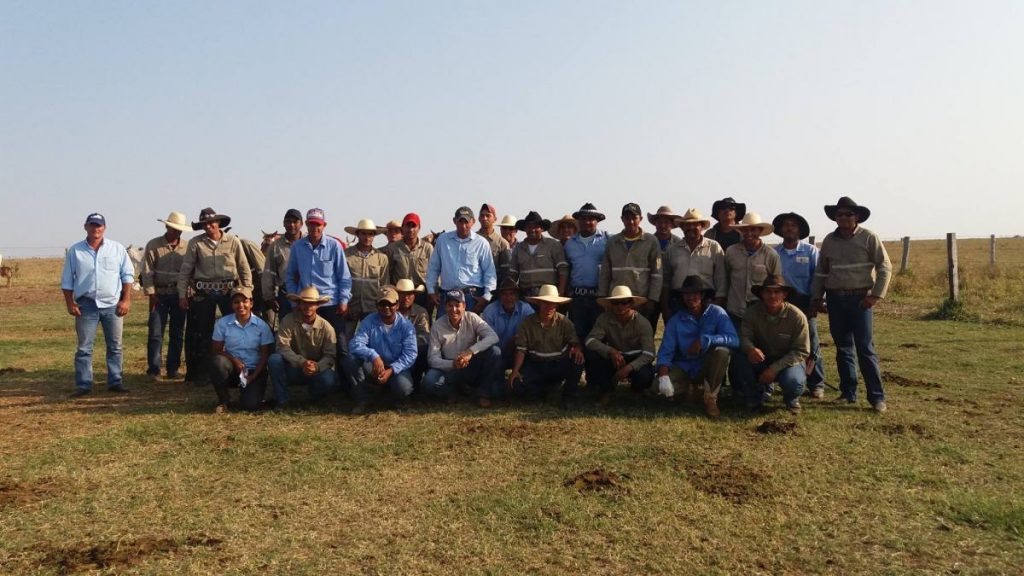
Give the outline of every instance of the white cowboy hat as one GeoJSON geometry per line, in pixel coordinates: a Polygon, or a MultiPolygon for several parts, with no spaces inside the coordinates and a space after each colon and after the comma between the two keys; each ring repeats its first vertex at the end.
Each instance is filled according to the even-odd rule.
{"type": "Polygon", "coordinates": [[[680,217],[676,219],[675,224],[681,227],[682,224],[687,223],[696,223],[701,225],[705,229],[711,225],[711,221],[703,216],[696,208],[690,208],[680,217]]]}
{"type": "Polygon", "coordinates": [[[379,227],[370,219],[362,219],[354,226],[346,226],[344,229],[346,233],[356,235],[358,231],[370,231],[379,234],[386,232],[386,228],[379,227]]]}
{"type": "Polygon", "coordinates": [[[560,296],[559,297],[557,288],[554,285],[546,284],[540,287],[536,296],[529,297],[525,298],[531,303],[538,303],[543,302],[557,304],[563,304],[571,301],[573,298],[560,296]]]}
{"type": "Polygon", "coordinates": [[[290,293],[286,296],[288,300],[295,302],[307,302],[311,303],[324,304],[330,301],[330,296],[321,296],[315,286],[310,286],[303,289],[297,294],[290,293]]]}
{"type": "Polygon", "coordinates": [[[395,286],[396,291],[400,293],[420,292],[424,291],[424,285],[415,286],[411,279],[399,279],[395,286]]]}
{"type": "Polygon", "coordinates": [[[665,205],[659,207],[655,213],[647,213],[649,224],[656,225],[656,219],[660,217],[667,217],[674,222],[679,217],[670,206],[665,205]]]}
{"type": "Polygon", "coordinates": [[[182,232],[192,230],[192,226],[188,222],[186,215],[182,212],[172,211],[169,215],[166,220],[157,219],[157,221],[165,224],[166,226],[182,232]]]}
{"type": "Polygon", "coordinates": [[[773,233],[774,229],[773,225],[771,223],[765,222],[761,219],[760,215],[754,212],[748,212],[739,223],[733,225],[733,228],[742,230],[748,228],[759,228],[759,236],[765,236],[773,233]]]}
{"type": "Polygon", "coordinates": [[[603,306],[607,306],[614,302],[626,300],[629,300],[633,306],[638,306],[647,302],[647,298],[640,296],[634,296],[629,287],[620,285],[613,287],[611,294],[607,297],[597,299],[598,303],[603,306]]]}
{"type": "Polygon", "coordinates": [[[518,220],[515,216],[509,215],[505,215],[502,219],[498,224],[498,226],[504,228],[506,227],[515,228],[518,220]]]}

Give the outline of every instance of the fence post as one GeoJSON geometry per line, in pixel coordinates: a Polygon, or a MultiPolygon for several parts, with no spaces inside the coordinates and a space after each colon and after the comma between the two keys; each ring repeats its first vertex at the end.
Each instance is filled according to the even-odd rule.
{"type": "Polygon", "coordinates": [[[990,252],[989,256],[990,264],[990,268],[994,269],[996,264],[996,237],[994,234],[990,236],[990,252]]]}
{"type": "Polygon", "coordinates": [[[902,238],[902,252],[900,272],[902,275],[907,269],[909,260],[910,242],[910,237],[906,236],[902,238]]]}
{"type": "Polygon", "coordinates": [[[949,298],[953,301],[958,301],[959,292],[958,271],[958,263],[956,237],[956,233],[947,233],[948,272],[949,288],[949,298]]]}

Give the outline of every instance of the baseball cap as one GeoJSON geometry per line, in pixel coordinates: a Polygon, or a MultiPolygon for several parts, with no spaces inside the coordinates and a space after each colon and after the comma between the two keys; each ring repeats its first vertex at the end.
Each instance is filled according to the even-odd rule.
{"type": "Polygon", "coordinates": [[[92,213],[87,216],[85,223],[86,225],[91,224],[97,224],[95,225],[105,226],[105,218],[102,214],[98,213],[92,213]]]}
{"type": "Polygon", "coordinates": [[[472,220],[476,218],[475,217],[473,211],[469,207],[463,206],[456,210],[454,217],[456,221],[460,219],[472,220]]]}
{"type": "Polygon", "coordinates": [[[495,207],[491,204],[485,203],[479,208],[479,213],[482,214],[485,212],[489,212],[493,216],[497,217],[497,213],[495,207]]]}
{"type": "Polygon", "coordinates": [[[319,208],[312,208],[307,211],[306,218],[306,222],[308,223],[312,222],[313,223],[325,224],[326,223],[324,211],[319,208]]]}
{"type": "Polygon", "coordinates": [[[381,294],[377,301],[378,303],[384,301],[389,303],[394,304],[398,302],[398,294],[396,290],[391,286],[386,286],[381,290],[381,294]]]}
{"type": "Polygon", "coordinates": [[[284,216],[284,220],[303,220],[302,215],[300,211],[296,209],[292,208],[287,211],[284,216]]]}
{"type": "Polygon", "coordinates": [[[252,299],[252,289],[242,286],[238,286],[233,289],[231,293],[232,300],[235,296],[240,294],[245,296],[248,299],[252,299]]]}
{"type": "Polygon", "coordinates": [[[452,290],[445,293],[446,301],[452,301],[465,302],[465,297],[464,293],[460,290],[452,290]]]}
{"type": "Polygon", "coordinates": [[[638,204],[634,203],[627,203],[622,207],[621,216],[625,217],[625,216],[629,215],[636,216],[642,216],[642,211],[638,204]]]}
{"type": "Polygon", "coordinates": [[[414,222],[417,227],[421,227],[421,223],[420,218],[417,213],[409,213],[402,219],[402,226],[409,222],[414,222]]]}

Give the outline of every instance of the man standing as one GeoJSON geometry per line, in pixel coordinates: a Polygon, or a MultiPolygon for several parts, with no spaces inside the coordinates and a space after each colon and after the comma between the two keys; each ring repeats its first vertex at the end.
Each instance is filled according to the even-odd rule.
{"type": "Polygon", "coordinates": [[[662,271],[662,257],[660,244],[654,236],[641,230],[640,226],[642,215],[640,207],[634,203],[628,203],[622,207],[621,218],[624,227],[622,232],[611,237],[608,242],[600,271],[600,283],[598,293],[604,296],[608,295],[611,287],[620,285],[629,287],[632,294],[644,296],[648,299],[639,310],[651,324],[652,328],[656,327],[660,311],[659,302],[661,295],[663,278],[662,271]]]}
{"type": "Polygon", "coordinates": [[[212,357],[210,371],[210,379],[218,398],[217,413],[228,412],[229,388],[240,387],[240,404],[243,410],[251,412],[256,411],[265,394],[267,375],[266,366],[274,341],[273,333],[264,321],[252,313],[253,302],[250,287],[238,287],[232,290],[230,302],[234,313],[225,315],[216,321],[212,336],[212,357]]]}
{"type": "Polygon", "coordinates": [[[186,216],[180,212],[171,212],[166,220],[157,220],[165,224],[165,233],[147,243],[145,248],[140,283],[149,301],[149,311],[147,349],[148,375],[157,377],[160,373],[164,327],[168,325],[168,351],[165,376],[170,379],[177,378],[181,360],[186,312],[180,308],[177,295],[178,279],[186,250],[186,243],[181,242],[181,233],[189,228],[186,216]]]}
{"type": "Polygon", "coordinates": [[[240,240],[224,230],[232,219],[228,216],[219,214],[211,208],[203,208],[198,221],[191,224],[193,231],[203,230],[204,233],[189,240],[183,260],[177,288],[180,308],[188,311],[186,325],[185,348],[187,373],[186,382],[199,382],[204,379],[208,370],[212,336],[217,309],[223,317],[232,311],[231,295],[233,288],[242,287],[251,290],[253,285],[251,271],[240,240]]]}
{"type": "Polygon", "coordinates": [[[389,284],[388,257],[382,252],[373,247],[374,238],[383,231],[369,219],[360,219],[356,226],[345,227],[346,233],[357,236],[357,243],[344,251],[352,279],[352,296],[348,308],[346,337],[351,338],[357,323],[369,314],[373,313],[383,287],[389,284]]]}
{"type": "Polygon", "coordinates": [[[575,218],[569,214],[565,214],[562,218],[551,223],[549,235],[560,242],[564,248],[567,241],[579,232],[579,225],[575,218]]]}
{"type": "Polygon", "coordinates": [[[800,214],[792,213],[778,214],[773,220],[774,232],[783,238],[783,242],[774,247],[780,258],[783,279],[790,290],[787,301],[801,310],[805,315],[808,321],[810,344],[810,354],[806,362],[807,386],[813,398],[819,399],[824,397],[824,371],[820,353],[820,344],[816,320],[817,310],[811,306],[811,291],[818,258],[818,250],[812,244],[802,241],[810,235],[809,224],[800,214]]]}
{"type": "Polygon", "coordinates": [[[605,219],[605,215],[597,210],[593,204],[587,203],[571,215],[578,222],[579,232],[564,244],[565,255],[570,267],[567,295],[572,298],[568,311],[568,317],[576,328],[578,339],[583,342],[603,310],[597,302],[600,264],[603,260],[609,236],[606,231],[597,231],[598,223],[605,219]]]}
{"type": "Polygon", "coordinates": [[[705,219],[696,209],[691,208],[676,222],[683,230],[683,240],[670,246],[664,256],[663,264],[665,281],[661,301],[665,322],[682,307],[681,303],[670,298],[671,291],[679,289],[687,276],[694,275],[700,277],[703,282],[714,290],[714,296],[725,302],[727,284],[725,262],[725,252],[717,242],[702,235],[703,230],[710,226],[710,220],[705,219]]]}
{"type": "Polygon", "coordinates": [[[810,350],[807,320],[804,314],[795,306],[785,301],[791,291],[779,276],[769,276],[762,285],[752,288],[760,301],[749,307],[743,321],[740,339],[740,353],[733,358],[738,370],[746,371],[748,379],[754,383],[747,391],[746,407],[757,410],[763,407],[767,391],[774,382],[779,382],[786,407],[793,414],[799,413],[801,409],[799,399],[806,385],[805,363],[810,350]]]}
{"type": "MultiPolygon", "coordinates": [[[[415,287],[425,285],[429,261],[434,249],[433,245],[423,240],[419,236],[421,225],[420,217],[415,213],[409,213],[403,218],[401,241],[391,243],[383,249],[389,260],[388,266],[391,284],[396,284],[403,279],[409,279],[415,287]]],[[[416,294],[415,303],[424,308],[431,315],[433,310],[432,303],[426,293],[422,291],[416,294]]]]}
{"type": "Polygon", "coordinates": [[[125,248],[120,243],[105,239],[105,217],[97,212],[88,215],[84,223],[85,239],[71,246],[66,255],[61,280],[61,285],[68,313],[76,319],[77,348],[75,356],[75,390],[69,397],[75,398],[90,394],[93,383],[92,352],[98,323],[102,327],[106,346],[107,386],[110,392],[127,392],[122,382],[122,343],[123,317],[129,313],[131,301],[131,289],[134,282],[134,270],[125,248]]]}
{"type": "Polygon", "coordinates": [[[304,384],[308,385],[311,398],[315,401],[322,399],[330,392],[336,381],[335,370],[337,348],[336,335],[330,324],[317,314],[318,306],[328,303],[328,298],[321,296],[315,287],[309,286],[297,294],[289,294],[287,298],[296,303],[296,310],[282,318],[276,339],[276,352],[269,356],[268,368],[277,409],[285,408],[290,400],[288,386],[304,384]]]}
{"type": "Polygon", "coordinates": [[[494,206],[486,203],[481,206],[479,213],[480,228],[477,233],[488,241],[493,256],[498,284],[508,275],[511,264],[511,249],[509,244],[495,228],[495,224],[497,220],[497,214],[494,206]]]}
{"type": "Polygon", "coordinates": [[[707,414],[713,418],[721,415],[717,403],[718,394],[730,361],[730,349],[738,348],[739,340],[737,333],[725,310],[710,302],[714,291],[707,287],[698,276],[693,275],[686,278],[677,292],[683,308],[669,319],[657,357],[659,391],[668,396],[673,396],[677,391],[695,401],[702,399],[707,414]]]}
{"type": "Polygon", "coordinates": [[[371,386],[387,387],[394,405],[401,405],[413,390],[411,369],[415,361],[417,351],[415,329],[409,321],[397,313],[398,294],[390,285],[382,291],[377,302],[377,312],[364,317],[352,339],[349,348],[350,356],[344,360],[348,365],[346,370],[354,403],[353,414],[361,414],[366,411],[371,393],[371,386]]]}
{"type": "Polygon", "coordinates": [[[490,247],[487,240],[472,231],[475,220],[472,210],[464,206],[456,210],[453,220],[456,229],[442,234],[437,238],[434,251],[429,261],[426,288],[440,317],[445,311],[442,305],[443,295],[455,290],[463,290],[467,310],[480,314],[491,297],[491,293],[496,287],[496,273],[490,247]],[[440,279],[440,293],[437,287],[440,279]]]}
{"type": "Polygon", "coordinates": [[[501,236],[505,239],[509,246],[509,250],[513,249],[518,242],[517,237],[518,230],[514,227],[518,220],[515,216],[509,215],[505,215],[498,225],[501,236]]]}
{"type": "Polygon", "coordinates": [[[498,336],[481,317],[465,309],[464,294],[459,291],[453,291],[446,300],[446,314],[437,320],[431,328],[428,351],[428,362],[430,367],[423,379],[423,390],[427,395],[440,396],[452,401],[457,390],[461,388],[476,388],[477,401],[481,407],[486,408],[492,405],[492,398],[499,393],[501,386],[501,352],[498,346],[498,336]]]}
{"type": "Polygon", "coordinates": [[[508,380],[508,386],[514,394],[540,400],[552,387],[562,385],[561,406],[566,409],[574,409],[580,392],[578,387],[583,368],[584,355],[573,325],[566,317],[557,311],[557,307],[570,301],[568,297],[559,296],[556,286],[546,285],[541,287],[537,295],[526,299],[538,309],[536,313],[525,318],[518,328],[515,340],[516,350],[513,364],[508,380]]]}
{"type": "Polygon", "coordinates": [[[600,299],[599,303],[606,308],[606,312],[599,316],[592,330],[586,338],[586,369],[589,384],[593,385],[599,395],[599,405],[606,406],[612,398],[618,382],[628,380],[635,391],[649,388],[654,378],[653,362],[655,358],[654,332],[649,322],[634,309],[645,301],[644,297],[633,296],[627,286],[616,286],[609,297],[600,299]]]}
{"type": "Polygon", "coordinates": [[[847,197],[841,197],[836,205],[825,206],[825,215],[837,223],[837,229],[827,235],[823,241],[811,295],[819,311],[828,312],[830,330],[835,346],[841,394],[837,402],[852,403],[856,401],[858,363],[867,389],[868,399],[875,411],[883,412],[887,409],[878,359],[873,342],[873,308],[877,301],[885,297],[891,276],[891,264],[887,253],[879,237],[871,231],[860,226],[870,215],[870,210],[847,197]],[[854,362],[854,346],[856,350],[857,363],[854,362]]]}
{"type": "Polygon", "coordinates": [[[680,241],[679,237],[672,234],[672,230],[676,227],[676,221],[680,218],[671,207],[666,205],[659,207],[656,213],[648,213],[648,220],[655,228],[654,236],[658,241],[663,254],[665,253],[670,246],[680,241]]]}
{"type": "Polygon", "coordinates": [[[511,275],[518,283],[523,296],[532,296],[537,294],[539,287],[546,284],[557,285],[560,294],[565,294],[568,277],[568,264],[565,259],[563,248],[559,241],[553,238],[546,238],[542,235],[550,228],[551,222],[542,218],[537,212],[531,211],[524,219],[517,222],[516,228],[526,232],[525,240],[519,243],[512,252],[511,275]]]}
{"type": "Polygon", "coordinates": [[[263,299],[268,307],[267,322],[272,328],[277,325],[276,318],[282,318],[291,312],[291,304],[287,296],[287,266],[292,247],[302,236],[302,216],[299,210],[293,208],[286,211],[283,219],[284,235],[280,236],[270,244],[267,250],[262,282],[261,287],[263,294],[263,299]]]}
{"type": "Polygon", "coordinates": [[[293,244],[287,263],[285,278],[288,293],[298,294],[306,287],[312,286],[316,288],[321,296],[330,298],[326,303],[318,307],[317,313],[331,324],[337,336],[338,358],[341,359],[346,349],[345,334],[345,319],[352,293],[352,279],[341,243],[333,238],[324,234],[326,224],[325,215],[322,209],[312,207],[306,215],[307,236],[300,238],[293,244]]]}
{"type": "Polygon", "coordinates": [[[403,234],[403,227],[401,222],[393,219],[387,222],[384,226],[387,243],[391,244],[402,240],[403,234]]]}
{"type": "Polygon", "coordinates": [[[717,222],[714,227],[708,230],[704,235],[720,244],[723,250],[728,250],[729,247],[742,241],[740,232],[734,229],[737,222],[743,219],[746,213],[746,205],[735,201],[730,196],[713,203],[711,214],[717,222]]]}

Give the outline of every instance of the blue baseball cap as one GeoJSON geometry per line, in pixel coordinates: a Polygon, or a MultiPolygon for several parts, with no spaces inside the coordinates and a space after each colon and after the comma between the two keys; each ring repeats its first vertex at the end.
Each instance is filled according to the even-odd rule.
{"type": "Polygon", "coordinates": [[[85,223],[86,225],[93,224],[103,226],[105,226],[105,218],[102,214],[98,213],[92,213],[87,216],[85,223]]]}
{"type": "Polygon", "coordinates": [[[464,293],[460,290],[452,290],[445,293],[446,301],[452,301],[465,302],[465,297],[464,293]]]}

